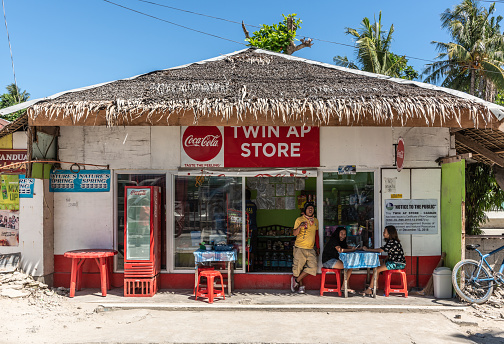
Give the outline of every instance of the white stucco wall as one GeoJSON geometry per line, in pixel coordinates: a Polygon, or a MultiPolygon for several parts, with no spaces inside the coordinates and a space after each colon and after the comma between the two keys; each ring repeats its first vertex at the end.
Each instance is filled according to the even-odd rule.
{"type": "MultiPolygon", "coordinates": [[[[164,171],[177,170],[180,163],[180,127],[61,127],[59,142],[59,160],[70,161],[108,165],[113,172],[124,170],[152,171],[157,170],[164,171]]],[[[320,161],[322,170],[334,170],[340,165],[356,164],[357,169],[380,172],[381,168],[392,167],[394,162],[394,150],[393,143],[397,143],[397,138],[402,137],[405,141],[405,168],[427,168],[438,167],[435,161],[438,157],[448,155],[450,147],[450,137],[448,128],[378,128],[356,127],[322,127],[320,131],[320,161]]],[[[114,242],[114,190],[109,193],[54,193],[55,245],[55,254],[61,254],[69,250],[86,247],[112,247],[114,242]]],[[[430,242],[423,246],[434,247],[432,250],[414,249],[414,253],[422,255],[438,254],[438,244],[430,242]]],[[[418,184],[419,196],[433,198],[437,195],[423,195],[421,184],[418,184]]],[[[377,185],[377,205],[379,197],[379,185],[377,185]]],[[[438,195],[439,187],[431,191],[438,195]]],[[[377,228],[379,236],[382,231],[377,228]]],[[[381,178],[376,178],[378,184],[381,178]]]]}
{"type": "MultiPolygon", "coordinates": [[[[112,128],[98,127],[61,127],[59,142],[59,157],[61,161],[77,162],[108,165],[112,172],[120,170],[159,170],[163,171],[177,169],[180,162],[180,127],[116,127],[112,128]]],[[[55,243],[55,254],[60,255],[67,251],[82,248],[112,248],[114,243],[114,183],[112,183],[112,192],[106,193],[54,193],[55,243]]]]}
{"type": "Polygon", "coordinates": [[[53,273],[53,267],[51,263],[53,258],[53,236],[48,225],[44,236],[44,208],[47,212],[47,204],[52,208],[52,196],[47,194],[48,188],[47,180],[45,182],[46,193],[44,191],[44,181],[40,179],[35,179],[33,198],[24,198],[20,199],[19,237],[19,246],[2,246],[0,249],[0,254],[16,253],[21,252],[21,260],[20,265],[21,269],[35,277],[44,276],[53,273]]]}
{"type": "Polygon", "coordinates": [[[355,165],[359,168],[391,167],[394,163],[394,145],[401,136],[405,142],[405,159],[404,168],[423,167],[439,167],[435,161],[439,157],[448,155],[450,146],[450,136],[448,128],[397,128],[345,127],[322,127],[320,131],[320,162],[322,168],[336,168],[340,165],[355,165]]]}

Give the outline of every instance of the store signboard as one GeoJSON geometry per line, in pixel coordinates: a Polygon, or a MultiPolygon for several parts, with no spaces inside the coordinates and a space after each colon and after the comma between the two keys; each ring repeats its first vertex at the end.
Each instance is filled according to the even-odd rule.
{"type": "Polygon", "coordinates": [[[258,168],[269,167],[316,167],[320,166],[319,127],[246,126],[236,127],[203,127],[182,127],[181,139],[181,167],[201,168],[208,167],[254,167],[258,168]]]}
{"type": "Polygon", "coordinates": [[[384,218],[385,226],[392,225],[396,227],[397,231],[401,234],[438,234],[438,227],[439,209],[437,199],[385,199],[384,218]]]}
{"type": "Polygon", "coordinates": [[[110,183],[111,177],[110,170],[82,170],[77,173],[74,173],[69,170],[57,170],[51,171],[50,178],[50,192],[106,192],[110,191],[110,183]]]}
{"type": "MultiPolygon", "coordinates": [[[[27,149],[0,149],[0,167],[13,164],[27,161],[27,149]]],[[[18,172],[25,171],[24,164],[19,166],[14,166],[14,168],[8,170],[10,174],[18,172]]]]}

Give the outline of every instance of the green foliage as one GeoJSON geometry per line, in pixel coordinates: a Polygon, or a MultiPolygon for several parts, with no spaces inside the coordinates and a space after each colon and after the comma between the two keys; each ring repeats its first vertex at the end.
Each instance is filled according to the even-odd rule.
{"type": "MultiPolygon", "coordinates": [[[[29,99],[30,95],[27,91],[22,91],[13,83],[6,87],[7,93],[2,94],[0,97],[0,108],[4,108],[12,106],[26,101],[29,99]]],[[[13,121],[23,114],[26,110],[21,110],[14,113],[9,114],[1,116],[0,117],[1,118],[9,121],[13,121]]]]}
{"type": "Polygon", "coordinates": [[[488,220],[485,214],[486,211],[497,210],[503,210],[504,196],[504,192],[499,186],[496,181],[491,167],[482,163],[469,164],[466,168],[466,202],[465,206],[466,212],[466,234],[473,235],[481,234],[480,226],[488,220]]]}
{"type": "Polygon", "coordinates": [[[357,56],[357,62],[349,61],[346,56],[337,56],[332,59],[337,65],[349,68],[359,69],[365,71],[411,80],[417,78],[419,74],[413,67],[408,65],[408,61],[404,56],[400,56],[390,52],[390,46],[392,42],[392,35],[394,31],[394,27],[392,24],[388,32],[384,30],[381,21],[381,11],[377,20],[372,25],[367,17],[362,20],[360,29],[346,28],[346,33],[355,37],[357,48],[356,52],[357,56]]]}
{"type": "Polygon", "coordinates": [[[245,39],[249,44],[247,45],[271,51],[285,53],[287,52],[287,48],[292,42],[296,41],[296,29],[301,28],[300,24],[303,22],[296,17],[295,13],[286,16],[282,14],[284,20],[277,24],[269,25],[263,24],[259,31],[255,31],[251,37],[245,39]],[[294,30],[288,30],[287,22],[288,18],[293,18],[294,30]]]}
{"type": "Polygon", "coordinates": [[[488,8],[478,6],[477,0],[464,0],[452,10],[448,9],[441,15],[442,27],[448,29],[453,41],[448,43],[433,41],[439,52],[437,59],[441,60],[426,66],[423,75],[428,75],[424,82],[437,83],[442,82],[442,86],[464,91],[492,102],[495,98],[496,88],[504,88],[504,70],[502,66],[504,62],[504,37],[500,31],[500,23],[502,16],[492,17],[495,10],[495,3],[488,8]]]}

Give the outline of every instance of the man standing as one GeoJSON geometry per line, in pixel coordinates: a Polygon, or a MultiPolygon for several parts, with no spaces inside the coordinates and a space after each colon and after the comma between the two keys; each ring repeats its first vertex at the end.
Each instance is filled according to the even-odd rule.
{"type": "Polygon", "coordinates": [[[303,216],[297,218],[295,222],[293,235],[296,236],[296,240],[293,250],[293,275],[291,278],[291,288],[292,292],[297,291],[302,294],[305,293],[305,287],[302,280],[308,275],[316,276],[317,270],[317,254],[314,248],[316,241],[316,235],[318,228],[318,221],[314,216],[315,210],[315,206],[313,202],[306,202],[304,206],[303,216]]]}

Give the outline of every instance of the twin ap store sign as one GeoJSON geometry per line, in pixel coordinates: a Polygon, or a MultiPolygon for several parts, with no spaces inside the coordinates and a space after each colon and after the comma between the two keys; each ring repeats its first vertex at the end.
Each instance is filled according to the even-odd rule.
{"type": "Polygon", "coordinates": [[[236,127],[195,126],[193,127],[181,127],[181,167],[230,167],[316,167],[320,166],[319,147],[319,127],[250,126],[236,127]]]}

